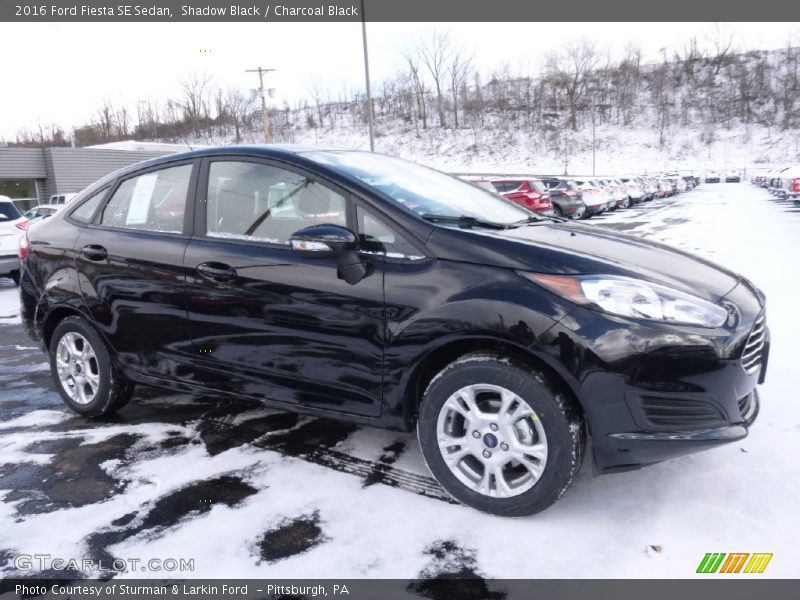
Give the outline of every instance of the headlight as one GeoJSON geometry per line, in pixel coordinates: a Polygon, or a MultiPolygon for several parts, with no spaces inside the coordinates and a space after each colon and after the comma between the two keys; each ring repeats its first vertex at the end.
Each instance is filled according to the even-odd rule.
{"type": "Polygon", "coordinates": [[[622,316],[679,324],[685,324],[711,328],[723,325],[728,317],[728,312],[722,307],[699,298],[667,287],[631,278],[607,275],[567,276],[547,275],[519,271],[522,276],[545,287],[563,297],[578,304],[595,306],[607,312],[622,316]]]}

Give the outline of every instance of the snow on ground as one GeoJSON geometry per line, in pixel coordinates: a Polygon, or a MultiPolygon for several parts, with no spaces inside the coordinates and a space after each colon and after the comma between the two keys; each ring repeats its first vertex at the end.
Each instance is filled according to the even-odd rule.
{"type": "MultiPolygon", "coordinates": [[[[763,577],[794,577],[798,560],[795,515],[800,489],[800,407],[794,394],[795,342],[800,336],[795,306],[798,284],[794,271],[800,257],[800,206],[771,199],[766,192],[746,183],[707,185],[686,194],[589,221],[681,247],[743,273],[765,291],[773,344],[759,418],[744,441],[632,472],[593,478],[588,460],[569,492],[544,513],[523,519],[501,519],[444,501],[430,481],[413,436],[294,416],[253,406],[233,406],[227,401],[173,395],[141,389],[133,404],[107,423],[78,419],[63,409],[41,369],[18,375],[0,369],[0,488],[0,574],[13,574],[13,555],[46,552],[63,557],[194,558],[195,572],[171,573],[183,577],[418,577],[463,569],[486,578],[631,577],[692,577],[705,552],[774,552],[774,557],[763,577]]],[[[42,363],[42,355],[27,342],[18,324],[0,321],[0,366],[42,363]]],[[[16,289],[0,288],[0,315],[15,311],[16,289]]],[[[129,577],[150,577],[150,572],[132,572],[129,577]]]]}

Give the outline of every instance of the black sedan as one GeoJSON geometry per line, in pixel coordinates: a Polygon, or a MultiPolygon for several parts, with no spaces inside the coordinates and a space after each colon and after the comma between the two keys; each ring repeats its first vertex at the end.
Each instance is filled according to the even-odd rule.
{"type": "Polygon", "coordinates": [[[625,470],[743,438],[758,412],[757,383],[763,380],[769,341],[762,293],[741,276],[679,250],[597,228],[537,215],[471,184],[411,162],[367,152],[296,147],[259,146],[209,149],[156,159],[115,172],[81,193],[68,207],[31,228],[21,241],[22,279],[20,290],[24,325],[48,354],[55,385],[69,407],[88,418],[114,413],[128,402],[136,384],[257,399],[273,407],[417,433],[429,469],[453,497],[478,509],[502,515],[523,515],[543,510],[561,496],[579,468],[591,435],[591,456],[598,472],[625,470]]]}

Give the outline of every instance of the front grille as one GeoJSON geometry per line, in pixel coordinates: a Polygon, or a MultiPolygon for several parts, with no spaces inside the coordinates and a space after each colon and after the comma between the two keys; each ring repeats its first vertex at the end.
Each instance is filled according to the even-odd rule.
{"type": "Polygon", "coordinates": [[[717,407],[706,401],[690,399],[669,398],[654,396],[640,396],[640,403],[646,419],[654,426],[676,428],[693,428],[718,425],[726,421],[717,407]]]}
{"type": "Polygon", "coordinates": [[[766,335],[766,330],[765,315],[763,312],[757,319],[750,334],[742,352],[741,361],[743,367],[746,373],[751,374],[755,373],[761,365],[763,351],[766,335]]]}

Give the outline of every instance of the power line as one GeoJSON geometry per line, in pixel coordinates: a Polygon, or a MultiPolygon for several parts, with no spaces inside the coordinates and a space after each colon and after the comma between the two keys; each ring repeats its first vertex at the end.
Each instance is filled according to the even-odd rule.
{"type": "Polygon", "coordinates": [[[263,77],[265,73],[276,71],[274,68],[270,68],[264,69],[259,66],[257,69],[247,70],[245,71],[249,73],[258,73],[260,85],[260,92],[262,108],[262,121],[264,137],[264,143],[271,143],[271,136],[269,119],[267,111],[265,92],[263,77]]]}

